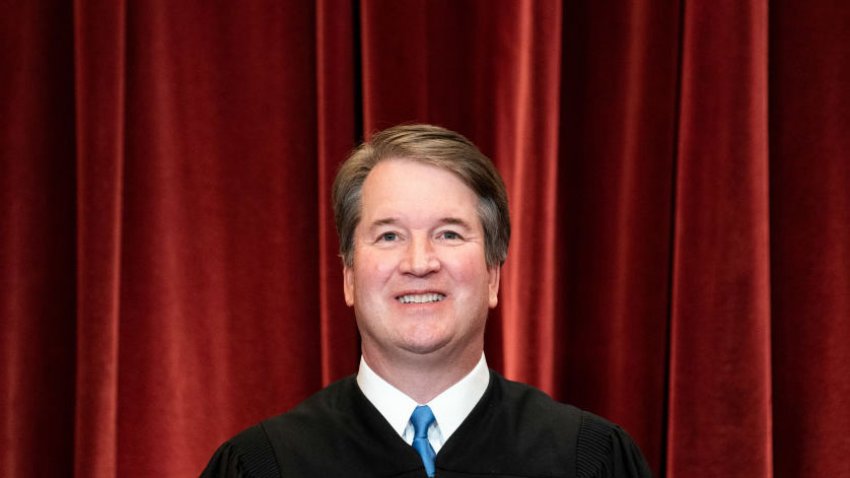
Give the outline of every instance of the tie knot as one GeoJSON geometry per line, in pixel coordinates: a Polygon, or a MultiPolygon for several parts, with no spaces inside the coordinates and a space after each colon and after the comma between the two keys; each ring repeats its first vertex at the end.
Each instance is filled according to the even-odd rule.
{"type": "Polygon", "coordinates": [[[428,429],[435,420],[432,410],[426,405],[421,406],[417,406],[414,411],[410,419],[414,429],[414,436],[417,438],[427,438],[428,429]]]}

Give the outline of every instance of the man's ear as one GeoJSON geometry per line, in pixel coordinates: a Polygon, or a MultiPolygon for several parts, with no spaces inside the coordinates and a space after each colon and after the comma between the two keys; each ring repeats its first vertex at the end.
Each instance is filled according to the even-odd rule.
{"type": "Polygon", "coordinates": [[[350,307],[354,305],[354,275],[353,268],[349,266],[344,266],[343,270],[344,288],[344,293],[346,304],[350,307]]]}
{"type": "Polygon", "coordinates": [[[498,295],[500,280],[501,265],[495,265],[493,266],[488,266],[488,271],[489,307],[494,308],[498,303],[498,295]]]}

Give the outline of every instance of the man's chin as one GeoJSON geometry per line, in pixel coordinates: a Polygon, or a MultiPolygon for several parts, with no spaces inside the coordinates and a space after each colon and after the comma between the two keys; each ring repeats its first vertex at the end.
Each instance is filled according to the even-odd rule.
{"type": "Polygon", "coordinates": [[[432,339],[428,340],[412,340],[404,342],[400,348],[411,355],[424,358],[437,357],[446,353],[450,341],[447,339],[440,340],[436,339],[432,339]]]}

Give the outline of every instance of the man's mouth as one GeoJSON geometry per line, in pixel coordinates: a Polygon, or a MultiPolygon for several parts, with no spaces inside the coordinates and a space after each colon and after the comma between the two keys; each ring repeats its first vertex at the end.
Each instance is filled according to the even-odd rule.
{"type": "Polygon", "coordinates": [[[407,294],[399,296],[395,299],[404,304],[421,304],[434,303],[439,302],[445,299],[445,295],[437,293],[426,293],[422,294],[407,294]]]}

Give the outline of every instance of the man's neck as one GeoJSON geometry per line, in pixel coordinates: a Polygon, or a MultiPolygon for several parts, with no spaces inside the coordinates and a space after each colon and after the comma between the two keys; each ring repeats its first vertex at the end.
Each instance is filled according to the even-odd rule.
{"type": "Polygon", "coordinates": [[[370,354],[365,347],[363,352],[363,358],[371,369],[383,379],[410,397],[418,403],[423,404],[427,403],[466,376],[477,364],[481,358],[482,350],[473,355],[470,353],[449,361],[441,359],[422,357],[417,357],[413,360],[383,360],[382,354],[370,354]]]}

